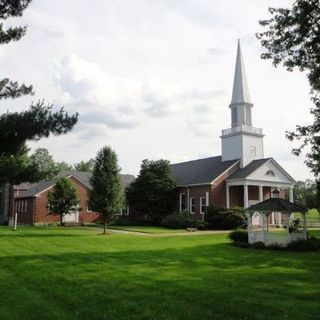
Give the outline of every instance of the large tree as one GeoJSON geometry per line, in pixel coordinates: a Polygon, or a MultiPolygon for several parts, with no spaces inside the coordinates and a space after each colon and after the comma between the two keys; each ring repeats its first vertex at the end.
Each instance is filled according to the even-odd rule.
{"type": "MultiPolygon", "coordinates": [[[[40,101],[31,105],[28,110],[21,112],[7,112],[0,115],[0,135],[1,139],[0,148],[0,164],[6,165],[11,171],[10,176],[6,174],[7,170],[4,166],[0,176],[0,184],[7,182],[10,183],[15,183],[28,180],[33,180],[32,164],[26,162],[25,158],[28,150],[26,144],[28,140],[38,140],[51,134],[56,135],[64,134],[70,131],[74,126],[78,119],[78,114],[70,115],[62,108],[57,111],[53,111],[53,106],[40,101]],[[23,167],[14,165],[24,161],[25,166],[25,170],[22,170],[23,167]]],[[[11,98],[14,99],[26,95],[33,94],[33,89],[31,85],[19,84],[6,78],[0,81],[0,100],[11,98]]],[[[0,2],[0,20],[4,20],[11,18],[20,17],[28,6],[31,0],[6,0],[0,2]]],[[[27,26],[18,26],[5,28],[3,23],[0,23],[0,44],[6,44],[12,41],[17,41],[26,34],[27,26]]]]}
{"type": "Polygon", "coordinates": [[[48,193],[48,202],[49,214],[58,214],[60,218],[60,224],[63,225],[63,217],[68,214],[71,214],[80,209],[79,206],[80,200],[76,189],[70,180],[65,177],[61,177],[56,183],[52,191],[48,193]]]}
{"type": "Polygon", "coordinates": [[[89,201],[91,208],[95,211],[100,213],[102,217],[104,228],[104,235],[106,232],[107,223],[112,220],[115,215],[120,213],[123,207],[123,192],[119,172],[120,174],[120,169],[118,165],[117,154],[109,147],[105,146],[99,151],[95,160],[91,181],[92,188],[89,194],[89,201]]]}
{"type": "Polygon", "coordinates": [[[174,191],[176,186],[176,183],[171,173],[169,165],[169,161],[161,159],[156,161],[144,160],[142,161],[140,172],[137,178],[126,190],[126,196],[130,207],[140,213],[145,215],[153,222],[158,223],[167,215],[173,212],[175,201],[175,195],[174,191]]]}
{"type": "Polygon", "coordinates": [[[73,167],[75,171],[79,171],[92,172],[94,167],[94,163],[95,163],[94,159],[90,159],[87,161],[81,161],[77,163],[75,163],[73,167]]]}
{"type": "Polygon", "coordinates": [[[55,176],[56,176],[59,171],[59,169],[57,165],[52,156],[46,148],[39,148],[35,150],[35,152],[30,156],[30,160],[32,164],[36,167],[39,174],[39,180],[43,180],[41,179],[47,180],[51,179],[55,176]]]}
{"type": "Polygon", "coordinates": [[[265,51],[262,55],[262,59],[270,59],[276,67],[281,64],[289,71],[296,69],[306,72],[311,89],[311,99],[314,105],[311,111],[313,118],[313,122],[309,125],[297,125],[295,132],[287,132],[286,135],[289,140],[296,140],[302,142],[298,148],[293,149],[293,154],[299,156],[306,146],[310,147],[306,155],[306,164],[312,171],[317,181],[318,199],[320,195],[320,88],[320,28],[319,24],[320,18],[320,5],[319,0],[296,0],[293,4],[291,8],[268,8],[272,18],[260,21],[260,25],[264,27],[265,31],[257,34],[265,51]]]}

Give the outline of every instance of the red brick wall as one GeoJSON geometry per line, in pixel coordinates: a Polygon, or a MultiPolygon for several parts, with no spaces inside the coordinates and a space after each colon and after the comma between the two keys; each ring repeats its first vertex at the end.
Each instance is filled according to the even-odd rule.
{"type": "MultiPolygon", "coordinates": [[[[95,212],[87,212],[88,194],[89,189],[76,179],[73,177],[69,177],[70,181],[72,182],[78,193],[80,200],[80,206],[81,210],[79,216],[79,222],[86,223],[95,222],[99,220],[99,214],[95,212]]],[[[52,214],[48,214],[47,206],[48,200],[48,193],[53,190],[49,190],[44,192],[36,198],[36,202],[35,215],[34,223],[55,222],[59,222],[59,216],[52,214]]]]}
{"type": "Polygon", "coordinates": [[[238,164],[233,167],[227,171],[217,179],[212,187],[212,200],[209,204],[216,207],[226,207],[226,184],[225,180],[232,174],[239,169],[239,164],[238,164]]]}
{"type": "MultiPolygon", "coordinates": [[[[27,213],[18,213],[18,223],[21,224],[46,223],[60,222],[59,215],[49,214],[47,208],[48,198],[48,192],[53,190],[48,190],[42,193],[38,197],[32,198],[27,198],[28,202],[27,207],[27,213]]],[[[79,214],[79,222],[84,223],[98,222],[100,215],[96,212],[87,212],[88,192],[88,188],[76,179],[70,176],[70,180],[76,188],[80,199],[80,206],[81,210],[79,214]]],[[[16,202],[23,199],[19,198],[14,200],[16,202]]]]}

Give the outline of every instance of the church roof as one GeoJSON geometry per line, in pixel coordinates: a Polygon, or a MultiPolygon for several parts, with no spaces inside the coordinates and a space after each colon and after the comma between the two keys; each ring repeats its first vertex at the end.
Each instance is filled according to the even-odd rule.
{"type": "Polygon", "coordinates": [[[248,165],[240,169],[228,177],[227,180],[243,179],[250,175],[252,173],[262,165],[267,162],[273,158],[263,158],[265,159],[260,159],[251,161],[248,165]]]}
{"type": "Polygon", "coordinates": [[[174,164],[170,166],[172,174],[174,177],[178,186],[192,185],[203,184],[209,184],[230,168],[235,164],[239,162],[239,160],[221,161],[221,156],[207,158],[190,161],[174,164]]]}
{"type": "MultiPolygon", "coordinates": [[[[33,197],[42,192],[54,186],[58,179],[62,177],[66,177],[73,176],[83,184],[90,189],[91,189],[91,185],[90,180],[91,174],[90,172],[76,171],[64,171],[60,173],[59,173],[56,177],[50,180],[45,180],[38,183],[34,185],[29,189],[25,191],[24,191],[17,197],[22,198],[29,197],[33,197]]],[[[120,177],[123,188],[125,188],[130,184],[132,183],[135,178],[133,175],[121,174],[120,177]]]]}
{"type": "Polygon", "coordinates": [[[240,40],[238,40],[237,55],[236,61],[234,78],[231,104],[241,104],[245,103],[252,104],[250,96],[246,77],[246,73],[243,59],[241,49],[240,40]]]}

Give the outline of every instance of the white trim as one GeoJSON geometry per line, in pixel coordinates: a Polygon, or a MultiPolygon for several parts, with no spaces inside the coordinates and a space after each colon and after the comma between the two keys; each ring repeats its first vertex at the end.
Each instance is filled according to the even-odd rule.
{"type": "MultiPolygon", "coordinates": [[[[28,196],[28,198],[31,197],[37,197],[41,195],[43,193],[49,190],[55,186],[56,182],[55,183],[43,190],[42,190],[34,195],[32,196],[28,196]]],[[[71,174],[67,176],[62,176],[58,178],[62,178],[64,177],[68,178],[72,177],[74,178],[79,182],[90,190],[92,189],[86,184],[78,178],[75,176],[71,174]]]]}
{"type": "Polygon", "coordinates": [[[223,172],[213,180],[210,184],[212,184],[218,179],[222,176],[229,170],[235,166],[235,165],[240,163],[240,160],[238,160],[238,161],[233,164],[233,165],[229,167],[223,172]]]}
{"type": "MultiPolygon", "coordinates": [[[[269,158],[269,159],[254,170],[249,174],[248,173],[247,177],[235,179],[226,179],[226,182],[241,181],[245,181],[243,180],[250,181],[254,181],[256,180],[251,180],[246,178],[248,177],[264,165],[270,162],[271,162],[278,168],[280,172],[286,176],[290,182],[280,182],[272,181],[271,183],[276,183],[291,185],[296,184],[296,182],[286,171],[286,170],[281,167],[273,158],[269,158]]],[[[266,181],[266,183],[270,183],[271,182],[270,181],[266,181]]]]}

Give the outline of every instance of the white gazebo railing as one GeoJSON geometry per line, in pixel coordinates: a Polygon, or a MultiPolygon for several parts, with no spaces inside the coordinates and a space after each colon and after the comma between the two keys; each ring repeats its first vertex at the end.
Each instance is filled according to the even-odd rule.
{"type": "Polygon", "coordinates": [[[287,246],[290,242],[298,240],[306,239],[306,234],[305,236],[304,232],[294,233],[292,233],[272,232],[264,231],[253,231],[249,232],[249,242],[250,244],[261,241],[265,243],[265,245],[270,245],[277,244],[281,246],[287,246]]]}

